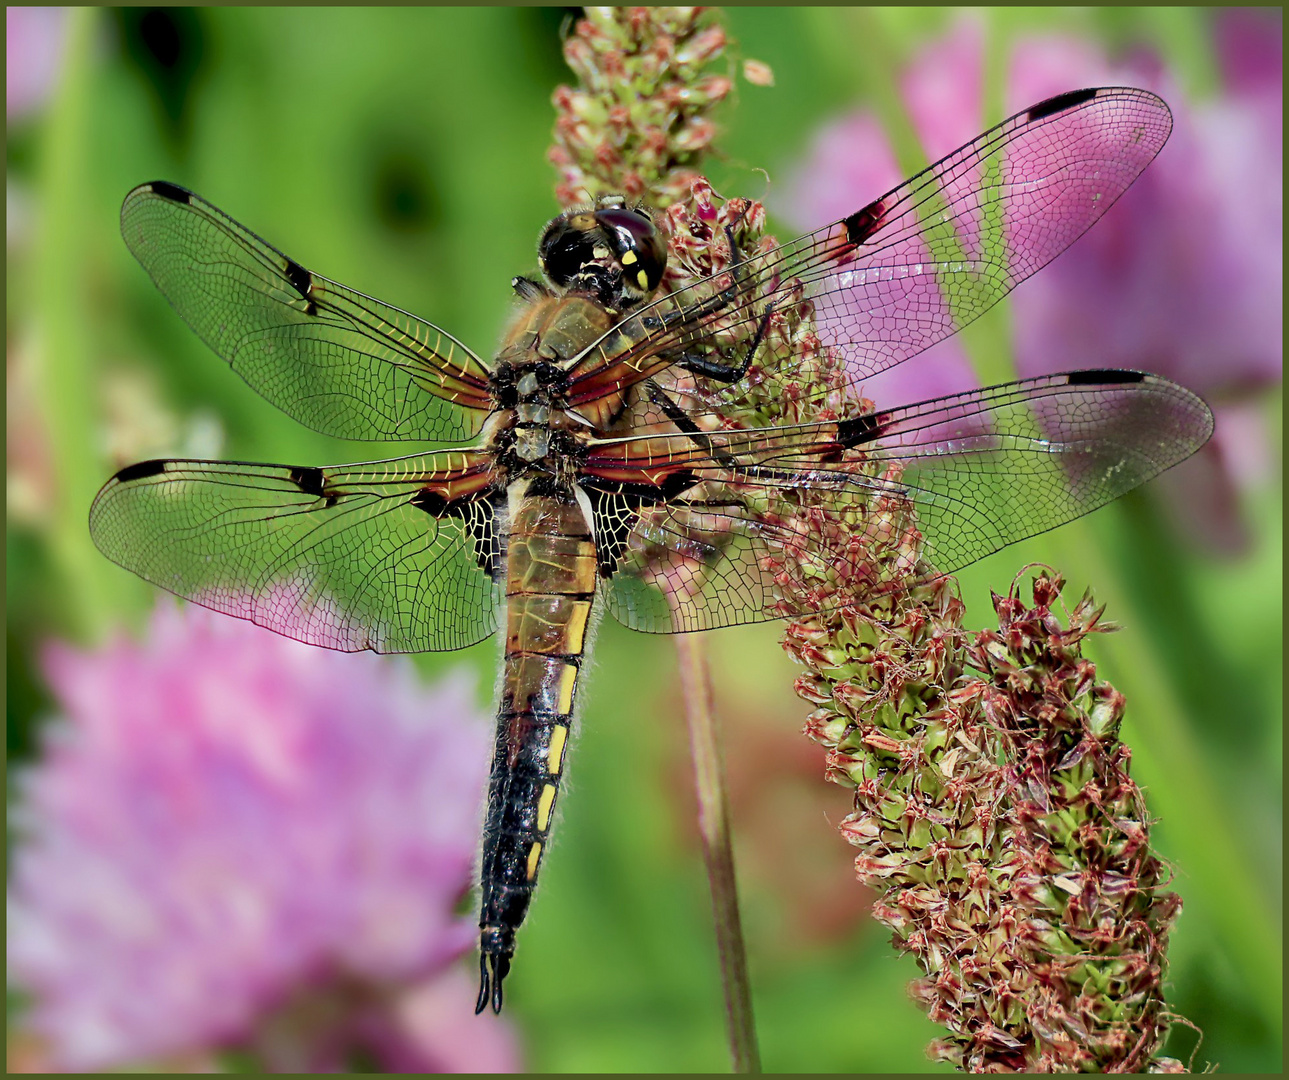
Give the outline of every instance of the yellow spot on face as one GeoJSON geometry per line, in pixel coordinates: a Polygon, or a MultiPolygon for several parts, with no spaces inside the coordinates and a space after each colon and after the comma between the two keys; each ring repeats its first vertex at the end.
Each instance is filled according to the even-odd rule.
{"type": "Polygon", "coordinates": [[[558,712],[563,715],[569,714],[571,710],[574,689],[578,672],[576,665],[572,664],[566,664],[561,673],[561,680],[559,689],[558,712]]]}
{"type": "Polygon", "coordinates": [[[643,270],[637,272],[637,279],[639,286],[642,290],[648,291],[649,287],[649,281],[647,273],[643,270]]]}
{"type": "Polygon", "coordinates": [[[550,817],[556,794],[556,787],[552,783],[544,786],[539,800],[537,822],[538,831],[546,831],[549,825],[550,817]]]}
{"type": "Polygon", "coordinates": [[[568,733],[568,726],[560,725],[552,729],[548,753],[548,772],[552,775],[557,775],[562,767],[562,761],[568,733]]]}
{"type": "Polygon", "coordinates": [[[526,869],[526,876],[528,880],[532,880],[535,876],[540,857],[542,846],[541,842],[535,842],[531,848],[528,857],[526,869]]]}
{"type": "Polygon", "coordinates": [[[633,251],[627,250],[621,257],[621,263],[625,266],[633,265],[637,261],[637,257],[633,251]]]}

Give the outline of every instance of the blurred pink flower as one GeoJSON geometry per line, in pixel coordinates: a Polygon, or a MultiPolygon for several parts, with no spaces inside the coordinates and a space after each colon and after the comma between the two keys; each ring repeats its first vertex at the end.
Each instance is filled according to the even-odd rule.
{"type": "MultiPolygon", "coordinates": [[[[897,185],[905,178],[879,120],[863,109],[825,125],[816,134],[804,160],[788,175],[782,196],[771,199],[772,206],[794,231],[804,232],[845,216],[897,185]]],[[[968,390],[979,385],[966,354],[955,337],[929,348],[913,362],[898,365],[865,380],[858,390],[881,407],[915,402],[932,397],[968,390]]]]}
{"type": "Polygon", "coordinates": [[[945,37],[928,42],[913,58],[900,80],[900,88],[910,121],[929,161],[938,160],[981,133],[984,108],[983,58],[985,46],[984,26],[980,15],[968,12],[958,16],[952,29],[945,37]]]}
{"type": "Polygon", "coordinates": [[[1238,512],[1237,489],[1259,482],[1272,469],[1270,443],[1252,397],[1282,380],[1282,184],[1281,137],[1282,47],[1278,20],[1256,12],[1234,10],[1215,13],[1220,54],[1253,52],[1258,62],[1227,59],[1223,67],[1239,74],[1216,98],[1190,105],[1157,58],[1145,51],[1114,67],[1094,47],[1061,39],[1018,42],[1010,71],[1008,105],[1014,109],[1064,88],[1110,81],[1151,88],[1167,100],[1174,113],[1174,133],[1159,157],[1104,220],[1018,294],[1014,318],[1016,361],[1023,376],[1087,366],[1138,368],[1169,376],[1208,399],[1216,414],[1215,436],[1207,448],[1161,480],[1183,530],[1217,549],[1237,550],[1247,542],[1238,512]],[[1249,20],[1264,22],[1261,35],[1247,33],[1249,20]]]}
{"type": "Polygon", "coordinates": [[[59,71],[65,28],[66,10],[54,7],[8,7],[6,14],[6,105],[7,121],[12,122],[39,108],[51,92],[59,71]]]}
{"type": "MultiPolygon", "coordinates": [[[[1174,112],[1174,131],[1163,151],[1108,217],[1031,284],[1016,309],[1017,364],[1025,375],[1080,366],[1141,367],[1173,378],[1199,393],[1219,398],[1278,382],[1281,377],[1282,219],[1279,131],[1230,93],[1191,107],[1155,58],[1145,54],[1116,69],[1085,46],[1043,40],[1018,43],[1012,64],[1008,104],[1015,109],[1066,87],[1112,80],[1145,87],[1165,97],[1174,112]]],[[[1274,76],[1277,99],[1281,80],[1278,64],[1274,76]]]]}
{"type": "Polygon", "coordinates": [[[272,1071],[344,1070],[356,1052],[405,1071],[514,1069],[519,1063],[513,1033],[502,1021],[472,1015],[473,991],[454,962],[475,944],[474,920],[453,912],[471,886],[490,744],[488,725],[462,675],[424,689],[407,660],[325,652],[205,611],[165,603],[157,612],[142,644],[123,640],[90,652],[55,644],[46,651],[45,670],[65,717],[49,727],[42,761],[20,778],[15,822],[18,836],[8,897],[10,980],[31,998],[25,1023],[46,1043],[53,1065],[95,1070],[213,1049],[246,1050],[272,1071]]]}
{"type": "MultiPolygon", "coordinates": [[[[1255,482],[1271,470],[1269,442],[1248,403],[1251,394],[1280,382],[1282,375],[1282,43],[1278,13],[1252,9],[1228,9],[1214,14],[1218,63],[1224,75],[1224,91],[1214,99],[1191,106],[1155,56],[1143,50],[1114,65],[1097,43],[1068,36],[1017,40],[1009,56],[1004,105],[1009,114],[1059,92],[1086,86],[1124,84],[1154,90],[1167,100],[1174,113],[1174,134],[1159,156],[1109,214],[1064,254],[1018,289],[1011,305],[1017,371],[1022,377],[1081,368],[1119,367],[1143,369],[1168,376],[1208,398],[1218,414],[1215,437],[1205,450],[1164,478],[1187,531],[1220,548],[1237,548],[1243,539],[1237,513],[1236,486],[1255,482]]],[[[912,61],[900,82],[912,125],[932,161],[977,135],[984,128],[985,42],[980,17],[967,13],[945,38],[928,44],[912,61]]],[[[892,170],[892,149],[871,114],[860,112],[825,128],[786,186],[784,214],[794,226],[816,226],[851,212],[903,179],[892,170]]],[[[945,361],[942,345],[864,385],[863,393],[883,405],[962,390],[961,379],[971,373],[964,356],[945,361]]]]}
{"type": "Polygon", "coordinates": [[[1252,108],[1266,112],[1265,132],[1271,137],[1278,158],[1282,147],[1283,79],[1283,16],[1279,8],[1246,8],[1225,8],[1215,15],[1215,46],[1222,79],[1229,96],[1252,108]]]}

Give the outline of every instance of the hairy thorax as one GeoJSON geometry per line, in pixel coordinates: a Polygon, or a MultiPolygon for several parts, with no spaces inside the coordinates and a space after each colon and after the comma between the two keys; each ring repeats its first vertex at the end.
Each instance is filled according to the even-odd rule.
{"type": "Polygon", "coordinates": [[[552,477],[564,487],[573,480],[571,470],[585,441],[596,433],[587,419],[567,409],[568,372],[587,347],[615,326],[615,313],[588,296],[545,296],[530,303],[516,316],[498,351],[490,384],[495,408],[484,429],[484,441],[495,453],[505,483],[524,478],[552,477]]]}

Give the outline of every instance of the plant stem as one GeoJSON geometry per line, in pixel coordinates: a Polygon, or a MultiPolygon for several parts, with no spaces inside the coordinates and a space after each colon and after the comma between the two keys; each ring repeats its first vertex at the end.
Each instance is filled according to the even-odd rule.
{"type": "Polygon", "coordinates": [[[111,569],[90,543],[85,519],[98,484],[101,456],[95,440],[100,427],[94,406],[98,385],[94,354],[101,344],[90,340],[87,310],[92,308],[91,268],[85,238],[93,234],[84,178],[96,165],[89,153],[95,36],[103,27],[101,13],[79,7],[67,10],[62,77],[53,98],[40,149],[40,200],[36,209],[40,237],[32,264],[36,321],[41,329],[35,389],[52,459],[56,494],[49,540],[64,597],[75,598],[60,606],[66,634],[88,640],[100,636],[110,621],[108,613],[122,608],[112,601],[111,569]]]}
{"type": "Polygon", "coordinates": [[[698,634],[677,634],[676,640],[681,680],[695,776],[699,825],[712,899],[716,939],[726,1004],[727,1026],[734,1073],[757,1073],[761,1071],[752,1007],[745,946],[741,926],[731,842],[728,807],[713,704],[713,693],[705,646],[698,634]]]}

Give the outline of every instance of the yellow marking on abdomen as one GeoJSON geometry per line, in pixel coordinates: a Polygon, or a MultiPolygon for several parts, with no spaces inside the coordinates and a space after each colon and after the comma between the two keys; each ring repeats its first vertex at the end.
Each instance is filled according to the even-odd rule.
{"type": "Polygon", "coordinates": [[[585,639],[585,633],[591,609],[591,603],[587,601],[576,601],[571,605],[571,609],[566,626],[567,646],[570,653],[580,654],[583,650],[585,639]]]}
{"type": "Polygon", "coordinates": [[[537,829],[542,832],[547,831],[556,794],[556,788],[554,784],[545,784],[539,800],[537,819],[537,829]]]}
{"type": "Polygon", "coordinates": [[[568,727],[564,725],[556,725],[551,732],[548,754],[548,772],[552,775],[558,775],[561,770],[564,751],[568,734],[568,727]]]}
{"type": "Polygon", "coordinates": [[[561,681],[559,689],[558,712],[563,715],[571,714],[574,689],[578,673],[578,667],[574,664],[570,663],[565,665],[561,673],[561,681]]]}
{"type": "Polygon", "coordinates": [[[527,879],[531,881],[535,876],[542,849],[542,842],[534,842],[529,852],[526,869],[526,873],[527,879]]]}

